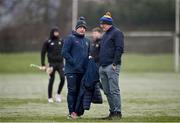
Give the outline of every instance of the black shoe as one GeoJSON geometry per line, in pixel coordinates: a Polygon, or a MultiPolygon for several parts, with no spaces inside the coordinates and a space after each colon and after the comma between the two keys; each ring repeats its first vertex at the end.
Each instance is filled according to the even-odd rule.
{"type": "Polygon", "coordinates": [[[112,120],[121,119],[122,117],[122,113],[120,112],[110,112],[109,116],[108,116],[102,119],[108,120],[112,120]]]}
{"type": "Polygon", "coordinates": [[[112,118],[114,114],[114,112],[110,112],[110,114],[106,117],[105,117],[101,119],[108,120],[112,120],[112,118]]]}
{"type": "Polygon", "coordinates": [[[122,113],[120,112],[114,112],[112,118],[121,119],[122,117],[122,113]]]}

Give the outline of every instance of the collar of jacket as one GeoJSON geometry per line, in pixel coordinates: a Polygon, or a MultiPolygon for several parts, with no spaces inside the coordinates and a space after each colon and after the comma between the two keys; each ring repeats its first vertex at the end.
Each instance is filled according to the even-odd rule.
{"type": "Polygon", "coordinates": [[[114,29],[114,28],[113,24],[106,32],[109,32],[114,29]]]}
{"type": "Polygon", "coordinates": [[[54,38],[56,39],[52,38],[53,39],[49,38],[50,43],[51,42],[62,41],[62,39],[58,38],[54,38]]]}
{"type": "Polygon", "coordinates": [[[73,30],[72,33],[74,35],[77,37],[82,38],[84,38],[84,35],[81,35],[77,33],[77,32],[73,30]]]}
{"type": "Polygon", "coordinates": [[[101,39],[102,38],[98,38],[93,42],[95,43],[99,43],[101,39]]]}

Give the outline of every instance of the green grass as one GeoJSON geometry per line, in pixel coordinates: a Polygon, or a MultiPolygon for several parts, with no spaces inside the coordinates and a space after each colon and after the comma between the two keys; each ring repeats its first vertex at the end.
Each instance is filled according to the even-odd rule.
{"type": "MultiPolygon", "coordinates": [[[[113,122],[106,120],[102,120],[102,117],[108,116],[108,105],[105,97],[103,95],[104,103],[97,105],[93,104],[90,110],[85,112],[84,116],[80,119],[74,120],[68,120],[66,117],[68,113],[66,98],[67,90],[65,85],[62,92],[63,102],[61,103],[55,103],[51,104],[47,103],[47,94],[48,76],[45,74],[0,74],[0,122],[59,122],[113,122]]],[[[123,118],[120,120],[114,120],[117,122],[175,122],[180,122],[180,74],[170,73],[144,73],[122,73],[120,76],[120,83],[122,99],[122,108],[123,118]]],[[[53,95],[55,95],[57,88],[58,82],[56,78],[53,95]]]]}
{"type": "MultiPolygon", "coordinates": [[[[123,119],[115,121],[128,122],[134,122],[132,121],[141,122],[180,122],[180,73],[173,73],[173,55],[171,54],[148,55],[136,54],[124,54],[122,64],[123,64],[121,72],[120,80],[121,91],[122,97],[123,115],[123,119]]],[[[47,122],[75,122],[73,120],[69,120],[65,117],[68,114],[67,109],[66,95],[67,93],[66,84],[63,90],[63,102],[59,104],[58,103],[48,104],[47,101],[47,94],[48,76],[44,73],[37,70],[28,66],[32,63],[40,64],[40,53],[15,53],[13,54],[0,54],[0,118],[0,122],[10,122],[14,121],[21,122],[47,122]]],[[[80,122],[110,122],[102,119],[102,117],[108,116],[108,105],[105,97],[103,96],[105,102],[101,105],[92,105],[91,109],[90,111],[86,111],[84,116],[80,119],[74,120],[80,122]]],[[[54,95],[57,88],[58,83],[57,78],[54,87],[54,95]]]]}
{"type": "Polygon", "coordinates": [[[161,54],[153,55],[133,54],[125,54],[123,57],[123,64],[122,71],[125,72],[172,72],[174,71],[173,54],[161,54]]]}
{"type": "MultiPolygon", "coordinates": [[[[174,69],[173,62],[173,55],[171,54],[166,54],[152,55],[134,54],[124,54],[122,60],[122,72],[173,72],[173,67],[174,69]]],[[[28,66],[32,63],[36,64],[40,64],[40,53],[15,53],[11,54],[0,54],[0,73],[39,73],[41,72],[33,68],[31,68],[28,66]]]]}
{"type": "Polygon", "coordinates": [[[40,53],[14,53],[10,54],[0,54],[0,73],[35,73],[40,72],[35,69],[30,68],[30,64],[34,63],[35,64],[40,64],[40,53]]]}

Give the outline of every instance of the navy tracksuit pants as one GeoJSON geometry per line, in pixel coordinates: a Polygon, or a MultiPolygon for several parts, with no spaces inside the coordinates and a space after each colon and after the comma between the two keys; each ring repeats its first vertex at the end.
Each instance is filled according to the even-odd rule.
{"type": "Polygon", "coordinates": [[[67,83],[68,93],[67,98],[69,113],[70,114],[73,112],[77,112],[75,108],[76,108],[76,105],[79,92],[82,78],[83,78],[83,74],[79,73],[74,73],[72,74],[68,74],[66,75],[67,79],[67,83]]]}

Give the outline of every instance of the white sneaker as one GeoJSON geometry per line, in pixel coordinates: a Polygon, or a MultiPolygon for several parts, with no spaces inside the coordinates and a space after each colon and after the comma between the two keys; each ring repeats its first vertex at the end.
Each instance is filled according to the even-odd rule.
{"type": "Polygon", "coordinates": [[[63,100],[62,99],[60,94],[56,94],[55,99],[56,97],[56,102],[60,102],[59,103],[63,100]]]}
{"type": "Polygon", "coordinates": [[[54,102],[52,98],[49,98],[48,101],[49,103],[53,103],[54,102]]]}

